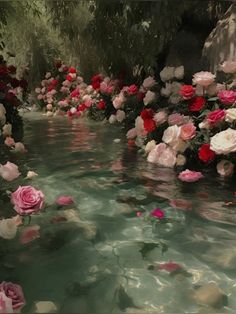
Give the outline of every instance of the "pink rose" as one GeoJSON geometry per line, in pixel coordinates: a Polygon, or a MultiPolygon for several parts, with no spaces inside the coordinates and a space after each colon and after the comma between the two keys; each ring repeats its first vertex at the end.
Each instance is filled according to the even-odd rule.
{"type": "Polygon", "coordinates": [[[170,115],[169,114],[168,120],[168,124],[171,125],[180,125],[184,123],[184,115],[182,115],[178,113],[174,113],[170,115]]]}
{"type": "Polygon", "coordinates": [[[34,240],[39,238],[40,236],[39,229],[40,231],[40,226],[38,225],[32,225],[34,226],[29,226],[24,228],[21,233],[20,236],[20,241],[22,244],[26,244],[34,240]]]}
{"type": "Polygon", "coordinates": [[[12,163],[8,161],[5,165],[0,165],[0,175],[4,180],[8,181],[12,181],[21,175],[18,169],[18,166],[13,163],[12,163]]]}
{"type": "Polygon", "coordinates": [[[236,101],[236,91],[227,90],[223,90],[218,93],[218,95],[220,102],[226,105],[233,105],[236,101]]]}
{"type": "Polygon", "coordinates": [[[114,108],[117,109],[121,108],[125,101],[125,98],[123,93],[120,93],[119,95],[114,98],[113,103],[114,108]]]}
{"type": "Polygon", "coordinates": [[[18,312],[18,314],[25,305],[25,300],[24,295],[22,289],[20,285],[9,282],[6,282],[4,281],[0,283],[0,292],[4,292],[7,298],[11,299],[12,303],[12,307],[14,312],[18,312]]]}
{"type": "Polygon", "coordinates": [[[179,174],[178,178],[182,181],[185,182],[195,182],[204,177],[201,172],[192,171],[188,169],[187,169],[183,171],[179,174]]]}
{"type": "Polygon", "coordinates": [[[11,194],[11,201],[14,206],[14,208],[18,214],[23,215],[29,215],[35,213],[36,213],[42,209],[44,205],[44,195],[40,190],[36,190],[34,187],[30,186],[19,186],[17,190],[11,194]]]}
{"type": "Polygon", "coordinates": [[[129,95],[133,95],[137,93],[138,91],[138,87],[134,84],[129,86],[127,91],[129,95]]]}
{"type": "Polygon", "coordinates": [[[184,199],[171,199],[169,203],[172,207],[180,209],[186,211],[192,210],[192,202],[184,199]]]}
{"type": "Polygon", "coordinates": [[[6,296],[5,292],[1,291],[0,294],[0,313],[3,314],[9,313],[13,313],[12,300],[6,296]]]}
{"type": "Polygon", "coordinates": [[[153,150],[152,149],[149,153],[147,158],[148,162],[155,163],[165,167],[170,167],[170,168],[174,167],[174,166],[176,162],[176,151],[169,147],[164,143],[161,143],[157,145],[156,146],[153,150]]]}
{"type": "Polygon", "coordinates": [[[134,139],[137,135],[137,133],[136,128],[133,128],[129,130],[128,131],[126,134],[127,139],[134,139]]]}
{"type": "Polygon", "coordinates": [[[214,125],[218,123],[219,122],[223,121],[225,117],[225,111],[221,109],[216,109],[218,110],[215,110],[207,114],[207,122],[212,125],[214,125]]]}
{"type": "Polygon", "coordinates": [[[194,136],[195,138],[196,132],[196,128],[193,123],[189,123],[182,125],[180,128],[180,136],[184,141],[189,140],[193,138],[194,136]]]}
{"type": "Polygon", "coordinates": [[[210,85],[214,82],[215,78],[215,75],[210,72],[204,71],[200,71],[202,72],[195,73],[193,76],[193,83],[199,85],[203,87],[206,87],[210,85]]]}
{"type": "Polygon", "coordinates": [[[60,206],[73,204],[74,202],[74,201],[73,197],[69,196],[59,196],[56,200],[56,204],[60,206]]]}
{"type": "Polygon", "coordinates": [[[160,219],[163,219],[165,215],[164,214],[164,213],[161,209],[157,208],[153,210],[152,210],[150,214],[152,217],[160,219]]]}
{"type": "Polygon", "coordinates": [[[156,122],[157,126],[162,124],[167,121],[167,113],[164,111],[160,111],[158,112],[154,115],[153,120],[156,122]]]}
{"type": "Polygon", "coordinates": [[[8,146],[9,147],[13,147],[15,144],[15,142],[13,138],[9,136],[7,136],[4,142],[4,144],[8,146]]]}

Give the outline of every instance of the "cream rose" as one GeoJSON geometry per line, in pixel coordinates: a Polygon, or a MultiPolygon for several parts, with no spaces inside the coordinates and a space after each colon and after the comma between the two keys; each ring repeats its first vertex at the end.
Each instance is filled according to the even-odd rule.
{"type": "Polygon", "coordinates": [[[201,86],[206,87],[210,85],[214,82],[215,78],[215,75],[210,72],[204,71],[200,71],[202,72],[195,73],[193,76],[193,83],[201,86]]]}
{"type": "Polygon", "coordinates": [[[174,77],[175,68],[173,67],[165,67],[160,73],[160,77],[163,82],[169,81],[173,79],[174,77]]]}
{"type": "Polygon", "coordinates": [[[162,141],[171,146],[175,145],[179,138],[180,134],[180,127],[176,126],[178,125],[172,125],[174,126],[169,126],[164,132],[162,139],[162,141]]]}
{"type": "Polygon", "coordinates": [[[167,121],[167,117],[168,117],[167,113],[164,111],[160,111],[156,113],[153,118],[157,125],[160,125],[167,121]]]}
{"type": "Polygon", "coordinates": [[[230,123],[236,120],[236,108],[229,108],[231,109],[227,109],[226,112],[225,121],[230,123]]]}
{"type": "Polygon", "coordinates": [[[147,91],[147,92],[143,100],[145,106],[152,103],[156,101],[156,95],[155,93],[151,91],[147,91]]]}
{"type": "Polygon", "coordinates": [[[148,142],[145,147],[145,152],[148,153],[152,151],[156,146],[156,144],[155,140],[152,140],[148,142]]]}
{"type": "Polygon", "coordinates": [[[213,136],[210,141],[210,149],[214,151],[217,154],[228,154],[236,151],[236,130],[234,130],[230,128],[227,129],[227,130],[220,132],[213,136]]]}

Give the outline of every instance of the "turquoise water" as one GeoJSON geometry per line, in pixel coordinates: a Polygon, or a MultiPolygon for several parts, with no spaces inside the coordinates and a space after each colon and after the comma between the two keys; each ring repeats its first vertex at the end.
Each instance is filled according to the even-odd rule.
{"type": "Polygon", "coordinates": [[[236,313],[236,250],[235,243],[236,237],[235,226],[236,222],[234,196],[236,189],[234,179],[224,180],[209,173],[205,175],[209,178],[192,184],[179,182],[174,171],[148,164],[143,157],[133,148],[127,146],[122,127],[83,120],[69,120],[61,117],[47,118],[37,114],[25,114],[25,133],[24,142],[29,152],[25,155],[18,156],[9,154],[4,157],[18,164],[23,174],[30,170],[36,171],[40,175],[29,182],[18,179],[8,186],[13,189],[20,184],[30,184],[44,192],[48,206],[44,213],[32,217],[32,224],[40,224],[40,238],[25,245],[21,244],[18,238],[7,242],[9,246],[1,251],[1,278],[22,284],[27,303],[23,313],[32,313],[33,304],[38,301],[53,301],[58,307],[58,313],[79,313],[83,314],[120,313],[236,313]],[[228,306],[212,309],[196,304],[191,297],[197,287],[202,286],[210,282],[215,282],[228,297],[228,306]],[[148,212],[157,207],[162,208],[171,221],[155,226],[141,217],[136,217],[136,211],[148,212]],[[149,266],[170,261],[181,264],[186,272],[171,274],[149,266]],[[52,204],[58,195],[72,195],[76,203],[61,209],[52,204]],[[186,210],[171,207],[169,203],[173,199],[185,199],[192,203],[192,210],[186,210]],[[160,241],[169,249],[165,253],[157,246],[160,241]],[[122,140],[118,144],[113,141],[118,138],[122,140]],[[66,217],[68,221],[60,221],[62,217],[66,217]]]}

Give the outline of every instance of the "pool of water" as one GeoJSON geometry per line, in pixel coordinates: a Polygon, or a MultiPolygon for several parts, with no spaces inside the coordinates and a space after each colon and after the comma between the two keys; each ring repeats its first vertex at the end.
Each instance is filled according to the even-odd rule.
{"type": "Polygon", "coordinates": [[[1,279],[21,283],[27,302],[23,312],[32,314],[33,304],[38,301],[53,301],[58,307],[58,313],[104,314],[137,313],[236,313],[236,250],[235,179],[224,180],[208,172],[204,180],[191,184],[179,182],[174,171],[148,164],[141,154],[134,148],[127,146],[124,131],[121,127],[84,120],[70,120],[60,117],[50,119],[37,114],[24,114],[25,126],[24,142],[28,149],[28,154],[19,156],[11,155],[4,157],[18,164],[23,174],[32,169],[40,175],[29,183],[19,178],[9,186],[13,189],[19,184],[30,184],[43,191],[48,205],[44,213],[32,217],[32,224],[38,224],[40,228],[40,238],[24,245],[19,243],[19,237],[8,242],[8,247],[1,250],[1,279]],[[228,305],[221,308],[207,308],[194,302],[192,296],[198,287],[208,284],[214,281],[228,297],[228,305]],[[142,217],[137,217],[137,211],[147,213],[157,207],[163,209],[170,222],[154,225],[142,217]],[[53,204],[58,195],[72,195],[75,200],[75,204],[60,209],[53,204]],[[170,261],[181,265],[185,271],[171,273],[154,266],[160,263],[166,263],[170,261]],[[186,200],[174,206],[170,200],[186,200]],[[113,140],[118,138],[122,140],[118,144],[113,140]]]}

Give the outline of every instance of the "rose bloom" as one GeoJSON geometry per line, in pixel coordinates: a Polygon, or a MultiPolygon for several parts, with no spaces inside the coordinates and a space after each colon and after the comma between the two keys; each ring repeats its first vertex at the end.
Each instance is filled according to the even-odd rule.
{"type": "Polygon", "coordinates": [[[207,114],[207,122],[212,125],[215,125],[220,122],[224,120],[225,116],[225,110],[220,109],[216,109],[218,110],[215,110],[207,114]]]}
{"type": "Polygon", "coordinates": [[[34,187],[30,186],[19,186],[17,190],[11,194],[11,201],[14,206],[14,208],[18,214],[23,215],[28,215],[39,212],[43,207],[44,205],[44,195],[40,190],[36,190],[34,187]]]}
{"type": "Polygon", "coordinates": [[[129,130],[128,131],[126,134],[127,139],[134,139],[137,135],[137,133],[136,128],[133,128],[129,130]]]}
{"type": "Polygon", "coordinates": [[[231,162],[227,160],[221,160],[217,165],[217,170],[218,174],[220,174],[222,176],[231,176],[233,174],[234,170],[234,164],[231,162]]]}
{"type": "Polygon", "coordinates": [[[210,148],[217,154],[228,154],[236,151],[236,130],[229,128],[228,129],[218,133],[213,136],[210,141],[210,148]]]}
{"type": "Polygon", "coordinates": [[[215,152],[210,149],[210,144],[206,143],[208,144],[204,144],[199,148],[198,152],[198,156],[200,160],[206,163],[210,162],[211,161],[215,158],[216,155],[215,152]]]}
{"type": "Polygon", "coordinates": [[[112,100],[114,101],[112,102],[115,109],[118,109],[122,107],[126,99],[125,98],[123,93],[122,92],[112,100]]]}
{"type": "Polygon", "coordinates": [[[153,150],[151,150],[147,158],[148,162],[155,163],[165,167],[174,167],[174,166],[176,162],[176,151],[169,147],[164,143],[161,143],[157,145],[156,146],[153,150]]]}
{"type": "Polygon", "coordinates": [[[6,296],[10,299],[11,299],[12,303],[13,312],[18,313],[22,310],[21,309],[25,306],[25,300],[22,289],[20,285],[9,282],[6,282],[4,281],[0,283],[0,292],[4,292],[6,296]]]}
{"type": "Polygon", "coordinates": [[[191,85],[182,85],[179,91],[179,93],[185,101],[186,100],[190,99],[194,96],[195,90],[195,88],[191,85]]]}
{"type": "Polygon", "coordinates": [[[172,125],[174,126],[169,126],[164,132],[163,134],[162,141],[172,146],[173,145],[178,141],[180,134],[180,127],[176,126],[178,125],[172,125]]]}
{"type": "Polygon", "coordinates": [[[219,99],[222,104],[227,105],[233,105],[236,101],[236,91],[226,90],[222,90],[224,91],[220,91],[218,94],[219,99]]]}
{"type": "Polygon", "coordinates": [[[190,101],[188,105],[188,108],[190,112],[198,112],[203,109],[204,105],[206,104],[206,100],[205,98],[200,96],[197,96],[195,97],[191,100],[190,101]]]}
{"type": "Polygon", "coordinates": [[[152,119],[145,119],[144,122],[144,129],[149,133],[155,130],[156,128],[156,124],[154,120],[152,119]]]}
{"type": "Polygon", "coordinates": [[[163,82],[169,81],[173,79],[174,78],[174,74],[175,68],[173,67],[164,67],[162,71],[160,73],[160,77],[163,82]]]}
{"type": "Polygon", "coordinates": [[[142,85],[145,89],[149,89],[155,85],[156,83],[155,79],[152,77],[150,76],[145,79],[144,80],[142,85]]]}
{"type": "Polygon", "coordinates": [[[192,171],[188,169],[187,169],[183,171],[178,175],[178,177],[179,179],[184,182],[195,182],[204,177],[201,172],[192,171]]]}
{"type": "Polygon", "coordinates": [[[196,128],[193,123],[189,123],[182,125],[180,128],[180,137],[184,140],[186,141],[191,139],[195,137],[196,133],[196,128]]]}
{"type": "Polygon", "coordinates": [[[148,142],[145,147],[145,152],[148,153],[156,147],[156,143],[155,140],[152,140],[148,142]]]}
{"type": "Polygon", "coordinates": [[[100,110],[104,110],[106,108],[106,104],[104,100],[100,100],[98,104],[97,103],[97,108],[100,110]]]}
{"type": "Polygon", "coordinates": [[[144,120],[148,119],[152,119],[154,114],[154,111],[151,109],[143,109],[141,113],[140,114],[141,118],[144,120]]]}
{"type": "Polygon", "coordinates": [[[176,160],[176,166],[181,166],[185,165],[186,161],[186,157],[184,155],[180,154],[178,154],[176,160]]]}
{"type": "Polygon", "coordinates": [[[138,89],[136,85],[134,84],[130,86],[129,86],[127,91],[129,95],[133,95],[137,93],[138,91],[138,89]]]}
{"type": "Polygon", "coordinates": [[[20,238],[20,243],[22,244],[26,244],[36,239],[40,238],[40,226],[38,225],[33,225],[31,226],[26,227],[21,231],[20,238]]]}
{"type": "Polygon", "coordinates": [[[47,104],[46,108],[48,109],[46,110],[52,110],[53,107],[51,103],[47,104]]]}
{"type": "Polygon", "coordinates": [[[176,66],[174,73],[175,78],[179,80],[183,79],[184,75],[184,66],[182,65],[177,67],[176,66]]]}
{"type": "MultiPolygon", "coordinates": [[[[22,224],[22,219],[21,217],[17,215],[17,216],[11,218],[5,219],[1,219],[0,222],[0,237],[4,238],[9,240],[15,238],[17,231],[19,225],[22,224]]],[[[1,310],[0,312],[1,314],[1,310]]]]}
{"type": "Polygon", "coordinates": [[[19,142],[17,142],[15,143],[14,152],[18,152],[23,153],[27,152],[27,151],[23,143],[19,142]]]}
{"type": "Polygon", "coordinates": [[[12,163],[8,161],[5,165],[0,165],[0,175],[4,180],[9,181],[9,182],[14,180],[15,179],[20,176],[20,173],[18,169],[18,166],[13,163],[12,163]]]}
{"type": "Polygon", "coordinates": [[[150,214],[150,216],[155,217],[153,218],[163,219],[164,217],[164,212],[158,208],[157,208],[153,210],[152,210],[150,214]]]}
{"type": "Polygon", "coordinates": [[[116,116],[117,115],[111,114],[112,115],[108,118],[110,119],[108,120],[110,124],[112,124],[116,122],[117,121],[116,116]]]}
{"type": "Polygon", "coordinates": [[[4,125],[2,129],[2,134],[5,136],[10,136],[12,133],[12,125],[9,123],[8,123],[4,125]]]}
{"type": "Polygon", "coordinates": [[[215,83],[211,84],[211,85],[207,87],[207,95],[209,96],[213,96],[217,95],[217,93],[223,90],[225,90],[226,86],[223,84],[218,83],[215,83]]]}
{"type": "Polygon", "coordinates": [[[229,73],[231,74],[236,72],[236,61],[224,61],[222,65],[220,66],[221,70],[225,73],[229,73]]]}
{"type": "Polygon", "coordinates": [[[7,136],[4,142],[4,144],[8,146],[9,147],[14,147],[15,143],[14,139],[12,137],[8,136],[7,136]]]}
{"type": "Polygon", "coordinates": [[[147,91],[147,92],[144,98],[143,97],[143,101],[145,106],[154,102],[155,100],[156,102],[156,95],[155,93],[151,91],[147,91]]]}
{"type": "Polygon", "coordinates": [[[124,111],[122,110],[117,110],[116,114],[116,118],[118,122],[122,122],[125,118],[126,115],[124,111]]]}
{"type": "Polygon", "coordinates": [[[228,109],[224,112],[226,112],[225,121],[231,123],[235,121],[236,119],[236,108],[231,108],[229,109],[228,109]]]}
{"type": "Polygon", "coordinates": [[[180,125],[184,123],[184,115],[182,115],[178,113],[174,113],[170,115],[169,114],[168,120],[168,124],[171,125],[180,125]]]}
{"type": "Polygon", "coordinates": [[[74,203],[74,201],[73,197],[69,196],[61,196],[57,198],[55,202],[56,202],[56,204],[60,206],[69,205],[74,203]]]}
{"type": "Polygon", "coordinates": [[[0,293],[0,313],[4,313],[2,314],[9,313],[13,313],[12,300],[6,296],[6,295],[2,290],[0,293]]]}
{"type": "Polygon", "coordinates": [[[206,87],[213,83],[215,79],[215,75],[210,72],[204,71],[200,71],[202,72],[195,73],[193,76],[193,83],[201,86],[206,87]]]}
{"type": "Polygon", "coordinates": [[[168,116],[166,112],[164,111],[160,111],[158,112],[154,115],[153,120],[156,122],[157,126],[162,124],[167,121],[167,116],[168,116]]]}
{"type": "Polygon", "coordinates": [[[170,83],[165,83],[165,88],[164,86],[161,90],[161,95],[165,97],[169,97],[172,92],[172,84],[170,83]]]}

